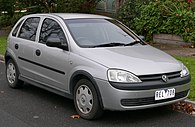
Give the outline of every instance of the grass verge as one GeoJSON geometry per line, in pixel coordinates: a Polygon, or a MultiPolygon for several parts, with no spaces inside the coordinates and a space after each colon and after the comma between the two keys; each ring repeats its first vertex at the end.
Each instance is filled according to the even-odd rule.
{"type": "Polygon", "coordinates": [[[191,76],[191,84],[190,95],[187,97],[191,100],[195,100],[195,58],[183,57],[177,57],[179,56],[175,57],[177,59],[183,62],[188,68],[190,72],[191,76]]]}
{"type": "Polygon", "coordinates": [[[5,53],[7,41],[7,37],[0,37],[0,55],[4,55],[5,53]]]}

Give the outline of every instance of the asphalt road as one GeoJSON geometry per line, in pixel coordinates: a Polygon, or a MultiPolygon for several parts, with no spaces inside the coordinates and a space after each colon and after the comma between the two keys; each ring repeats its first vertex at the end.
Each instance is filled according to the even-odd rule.
{"type": "Polygon", "coordinates": [[[170,110],[168,108],[164,107],[135,111],[117,112],[111,111],[106,111],[101,119],[94,121],[89,121],[81,119],[73,119],[69,116],[77,114],[74,107],[73,101],[52,93],[25,83],[23,89],[12,89],[8,87],[5,78],[5,68],[4,63],[0,62],[0,127],[195,127],[195,117],[182,113],[170,110]]]}

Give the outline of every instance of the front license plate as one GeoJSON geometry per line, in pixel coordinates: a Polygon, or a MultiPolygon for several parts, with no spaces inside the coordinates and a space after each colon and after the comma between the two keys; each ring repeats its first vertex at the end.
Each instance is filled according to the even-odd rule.
{"type": "Polygon", "coordinates": [[[155,100],[161,100],[170,98],[174,98],[175,96],[175,90],[173,87],[172,89],[168,89],[160,90],[155,92],[155,100]]]}

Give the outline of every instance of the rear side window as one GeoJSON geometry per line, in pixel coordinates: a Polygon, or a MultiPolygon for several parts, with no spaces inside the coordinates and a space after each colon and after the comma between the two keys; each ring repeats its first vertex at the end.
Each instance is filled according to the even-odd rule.
{"type": "Polygon", "coordinates": [[[12,36],[16,36],[17,33],[19,28],[21,25],[23,21],[22,19],[17,25],[13,31],[12,34],[12,36]]]}
{"type": "Polygon", "coordinates": [[[47,40],[52,38],[59,39],[63,45],[64,44],[66,43],[66,39],[63,31],[59,24],[54,20],[50,19],[49,20],[48,18],[44,20],[42,26],[39,39],[39,42],[44,44],[48,41],[47,40]]]}
{"type": "Polygon", "coordinates": [[[33,18],[28,18],[23,24],[20,30],[19,37],[25,39],[33,41],[35,41],[36,34],[38,25],[40,20],[40,18],[36,17],[31,17],[33,18]]]}

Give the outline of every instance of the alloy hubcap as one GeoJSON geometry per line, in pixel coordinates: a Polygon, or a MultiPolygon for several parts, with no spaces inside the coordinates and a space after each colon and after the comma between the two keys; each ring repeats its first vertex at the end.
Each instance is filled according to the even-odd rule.
{"type": "Polygon", "coordinates": [[[84,85],[82,85],[77,89],[76,94],[76,101],[78,109],[83,113],[86,114],[90,112],[93,106],[93,96],[91,91],[88,86],[84,85]]]}
{"type": "Polygon", "coordinates": [[[16,71],[15,67],[13,63],[9,63],[8,67],[7,68],[7,78],[9,83],[12,84],[15,82],[16,76],[16,71]]]}

